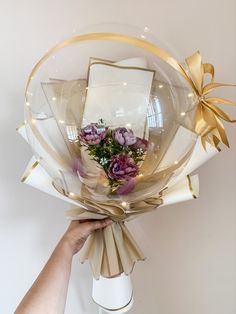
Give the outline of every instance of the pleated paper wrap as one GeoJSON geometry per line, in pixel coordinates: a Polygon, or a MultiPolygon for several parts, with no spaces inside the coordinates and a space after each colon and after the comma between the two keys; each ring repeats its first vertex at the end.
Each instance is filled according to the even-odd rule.
{"type": "MultiPolygon", "coordinates": [[[[211,90],[227,85],[214,83],[214,69],[212,65],[202,64],[199,52],[187,59],[187,70],[161,49],[145,41],[120,35],[108,34],[94,34],[83,38],[109,39],[126,42],[132,41],[134,46],[144,48],[166,62],[183,76],[197,95],[199,100],[197,113],[194,128],[189,129],[183,126],[176,127],[175,133],[171,135],[170,145],[166,154],[159,164],[163,170],[150,178],[150,192],[148,196],[140,197],[129,202],[122,203],[91,200],[83,185],[79,186],[80,196],[68,192],[51,179],[59,169],[68,167],[66,152],[60,149],[64,146],[62,135],[54,125],[56,120],[50,118],[44,119],[38,118],[36,128],[30,114],[28,117],[30,122],[26,132],[25,124],[17,130],[28,141],[29,137],[34,144],[34,154],[40,158],[32,158],[22,178],[23,182],[71,204],[73,208],[66,213],[69,220],[102,219],[108,216],[112,218],[114,223],[103,230],[95,231],[86,243],[80,258],[83,263],[88,258],[93,270],[94,277],[98,278],[101,276],[110,278],[120,275],[121,273],[130,274],[136,261],[145,259],[145,256],[126,227],[126,222],[140,214],[153,210],[158,207],[197,198],[199,191],[198,175],[190,176],[192,172],[217,153],[219,142],[228,143],[226,135],[220,119],[230,122],[235,122],[213,104],[226,103],[226,101],[218,98],[205,98],[211,90]],[[194,130],[200,135],[194,147],[184,155],[186,151],[185,142],[180,139],[192,138],[194,130]],[[57,145],[57,155],[50,147],[50,136],[44,133],[43,123],[54,130],[50,134],[57,145]],[[211,83],[203,87],[203,78],[208,72],[212,77],[211,83]],[[184,165],[184,170],[178,175],[171,175],[184,165]],[[169,160],[177,160],[177,163],[168,168],[169,160]],[[46,138],[48,143],[44,142],[42,138],[46,138]]],[[[148,100],[151,88],[155,83],[153,79],[153,71],[149,70],[143,71],[139,70],[146,67],[145,60],[137,58],[129,61],[134,66],[132,75],[136,85],[141,87],[140,94],[144,95],[143,99],[131,96],[128,100],[130,111],[130,121],[134,123],[134,133],[141,137],[148,131],[145,127],[145,114],[147,110],[148,100]],[[137,103],[142,110],[133,112],[137,103]]],[[[106,90],[96,93],[96,88],[90,88],[84,95],[86,101],[83,113],[83,121],[77,124],[84,126],[102,117],[108,121],[112,119],[113,112],[105,109],[101,112],[96,110],[99,103],[103,102],[103,108],[109,108],[109,97],[106,90]],[[104,102],[106,98],[108,103],[104,102]]],[[[94,60],[93,75],[89,75],[89,84],[96,86],[97,80],[102,87],[107,85],[106,79],[112,79],[112,72],[103,75],[104,63],[94,60]]],[[[42,83],[42,87],[57,121],[57,111],[56,102],[51,101],[57,93],[61,93],[60,84],[55,80],[48,83],[42,83]]],[[[76,81],[63,82],[63,94],[73,88],[74,95],[70,100],[70,106],[75,116],[82,116],[77,101],[76,95],[81,92],[76,81]]],[[[67,45],[65,43],[56,47],[40,60],[31,73],[27,88],[36,71],[50,54],[67,45]]],[[[146,173],[152,173],[150,160],[153,156],[147,157],[142,164],[142,169],[146,173]]],[[[83,93],[87,84],[84,80],[80,80],[80,85],[83,93]]],[[[117,67],[130,65],[125,59],[117,67]]],[[[82,151],[81,156],[82,160],[87,158],[86,153],[82,151]]],[[[74,129],[69,136],[74,137],[76,133],[74,129]]],[[[142,189],[141,180],[136,187],[142,189]]],[[[74,38],[72,43],[80,40],[80,38],[74,38]]],[[[117,103],[122,102],[121,98],[116,98],[117,103]]],[[[89,168],[92,174],[93,163],[89,168]]],[[[117,126],[123,125],[121,119],[117,126]]],[[[149,139],[154,135],[149,134],[149,139]]],[[[233,105],[232,101],[227,103],[233,105]]]]}

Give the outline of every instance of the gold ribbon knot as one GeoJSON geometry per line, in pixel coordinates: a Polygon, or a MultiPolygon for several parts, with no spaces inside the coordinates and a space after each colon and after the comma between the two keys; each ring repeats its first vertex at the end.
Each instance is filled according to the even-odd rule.
{"type": "Polygon", "coordinates": [[[232,102],[232,101],[217,97],[212,97],[207,94],[219,88],[224,87],[236,87],[236,85],[219,83],[214,82],[214,65],[207,63],[203,64],[201,56],[199,52],[197,52],[190,57],[186,59],[188,70],[183,69],[186,75],[186,77],[192,88],[198,97],[198,103],[196,113],[195,130],[201,137],[202,143],[205,149],[207,142],[219,149],[218,144],[219,146],[220,141],[229,147],[229,143],[224,126],[222,120],[227,122],[234,123],[236,122],[235,118],[234,120],[216,105],[222,104],[227,105],[236,106],[236,103],[232,102]],[[210,83],[204,85],[204,80],[206,75],[210,75],[210,83]]]}

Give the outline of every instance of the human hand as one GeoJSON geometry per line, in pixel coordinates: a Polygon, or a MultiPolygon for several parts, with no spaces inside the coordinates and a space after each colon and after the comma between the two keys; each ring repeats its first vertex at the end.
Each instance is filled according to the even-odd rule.
{"type": "Polygon", "coordinates": [[[88,237],[93,231],[104,228],[114,222],[111,219],[107,218],[108,219],[96,220],[90,220],[72,221],[69,226],[67,230],[61,240],[61,242],[67,246],[71,252],[72,254],[76,254],[83,246],[88,237]]]}
{"type": "Polygon", "coordinates": [[[49,313],[64,313],[69,280],[70,276],[72,259],[74,254],[75,254],[81,249],[89,235],[95,230],[104,228],[112,223],[112,219],[105,219],[101,220],[72,221],[67,230],[59,242],[48,261],[41,272],[33,285],[29,290],[17,308],[14,314],[26,314],[30,313],[34,314],[49,313]]]}

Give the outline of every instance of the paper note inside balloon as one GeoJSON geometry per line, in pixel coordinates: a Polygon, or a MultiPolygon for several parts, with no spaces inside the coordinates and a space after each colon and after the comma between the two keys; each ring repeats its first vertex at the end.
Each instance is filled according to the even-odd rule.
{"type": "Polygon", "coordinates": [[[136,136],[144,138],[147,111],[154,74],[155,72],[142,67],[146,64],[145,59],[141,58],[122,60],[117,63],[107,63],[103,61],[92,60],[89,70],[88,85],[87,95],[85,105],[82,126],[86,126],[92,122],[96,122],[100,119],[104,119],[107,125],[111,127],[124,127],[131,128],[136,136]]]}

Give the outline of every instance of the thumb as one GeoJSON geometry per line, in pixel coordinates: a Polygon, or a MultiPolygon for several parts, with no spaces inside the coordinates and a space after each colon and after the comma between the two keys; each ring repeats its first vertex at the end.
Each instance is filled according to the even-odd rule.
{"type": "Polygon", "coordinates": [[[104,228],[107,226],[112,224],[113,222],[110,218],[106,218],[106,219],[91,221],[86,223],[87,225],[87,226],[89,233],[91,233],[96,230],[104,228]]]}

